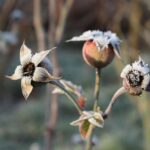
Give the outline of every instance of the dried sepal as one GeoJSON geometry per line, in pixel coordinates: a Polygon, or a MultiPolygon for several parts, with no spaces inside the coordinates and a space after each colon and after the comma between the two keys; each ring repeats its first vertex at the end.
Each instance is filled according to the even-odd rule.
{"type": "Polygon", "coordinates": [[[26,100],[32,91],[33,87],[31,84],[31,78],[29,77],[23,77],[21,80],[21,86],[23,95],[26,100]]]}
{"type": "Polygon", "coordinates": [[[26,43],[23,43],[20,50],[20,61],[21,65],[24,65],[30,62],[31,61],[32,53],[31,54],[31,49],[28,48],[25,44],[26,43]]]}
{"type": "Polygon", "coordinates": [[[24,68],[20,65],[16,67],[14,74],[13,74],[10,76],[5,76],[8,78],[12,80],[17,80],[22,78],[22,68],[24,68]]]}
{"type": "Polygon", "coordinates": [[[94,127],[101,127],[101,129],[104,125],[104,120],[102,116],[102,113],[101,112],[87,111],[83,111],[80,117],[78,117],[80,118],[70,123],[71,125],[75,126],[79,126],[79,131],[81,135],[84,139],[88,138],[88,132],[90,129],[90,127],[96,128],[94,127]]]}
{"type": "Polygon", "coordinates": [[[31,61],[36,65],[34,66],[38,66],[40,62],[41,63],[44,59],[50,52],[56,48],[55,46],[54,48],[53,48],[49,50],[42,51],[33,55],[32,58],[32,60],[31,61]]]}

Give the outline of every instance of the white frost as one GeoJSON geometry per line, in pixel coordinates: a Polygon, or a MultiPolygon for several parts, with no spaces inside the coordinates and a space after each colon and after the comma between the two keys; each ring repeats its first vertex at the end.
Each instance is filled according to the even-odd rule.
{"type": "Polygon", "coordinates": [[[98,30],[94,30],[92,31],[90,30],[85,32],[79,36],[76,36],[72,38],[69,40],[67,40],[67,42],[74,41],[86,41],[91,40],[95,41],[97,48],[98,46],[99,51],[105,50],[103,49],[106,47],[108,47],[108,44],[111,44],[115,53],[118,57],[120,57],[119,54],[120,48],[120,44],[121,40],[118,38],[116,34],[110,31],[103,32],[103,31],[98,30]]]}

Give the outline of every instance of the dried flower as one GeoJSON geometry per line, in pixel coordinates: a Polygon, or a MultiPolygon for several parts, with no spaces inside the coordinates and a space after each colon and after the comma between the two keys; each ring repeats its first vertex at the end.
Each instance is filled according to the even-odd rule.
{"type": "Polygon", "coordinates": [[[98,68],[102,68],[106,66],[111,63],[114,57],[114,53],[120,60],[121,58],[119,53],[120,49],[120,40],[116,35],[116,34],[111,32],[111,31],[104,32],[97,30],[93,30],[95,31],[87,31],[82,34],[83,35],[73,37],[72,39],[68,40],[68,42],[73,41],[85,41],[82,51],[83,57],[86,63],[91,66],[98,68]]]}
{"type": "Polygon", "coordinates": [[[5,76],[8,78],[13,79],[11,80],[16,80],[21,79],[21,85],[23,96],[27,99],[31,92],[33,88],[32,82],[37,82],[46,83],[52,80],[53,80],[57,79],[54,77],[43,67],[41,66],[45,66],[42,64],[44,59],[49,53],[52,49],[50,50],[43,51],[35,54],[35,55],[32,56],[31,50],[23,43],[20,50],[20,61],[21,65],[17,66],[13,75],[9,76],[5,76]]]}
{"type": "Polygon", "coordinates": [[[146,90],[149,84],[150,80],[150,70],[147,63],[146,65],[145,62],[141,59],[143,58],[139,57],[139,60],[135,62],[131,65],[127,65],[122,71],[121,74],[121,78],[123,78],[123,87],[132,95],[141,95],[143,90],[147,91],[146,90]]]}
{"type": "Polygon", "coordinates": [[[150,91],[150,70],[147,63],[146,65],[145,63],[140,56],[138,61],[136,61],[130,65],[129,64],[122,70],[121,74],[121,78],[123,78],[123,87],[119,88],[115,93],[112,98],[107,108],[103,114],[103,118],[106,119],[110,113],[112,109],[113,105],[116,101],[119,96],[126,92],[131,93],[129,94],[137,96],[141,95],[143,90],[146,91],[150,91]]]}
{"type": "Polygon", "coordinates": [[[88,133],[92,125],[92,127],[100,127],[102,128],[104,125],[104,121],[102,115],[102,114],[99,110],[98,112],[92,111],[83,111],[80,117],[78,117],[80,118],[76,120],[71,123],[71,125],[75,126],[79,126],[79,131],[81,135],[84,139],[87,139],[89,135],[88,133]]]}

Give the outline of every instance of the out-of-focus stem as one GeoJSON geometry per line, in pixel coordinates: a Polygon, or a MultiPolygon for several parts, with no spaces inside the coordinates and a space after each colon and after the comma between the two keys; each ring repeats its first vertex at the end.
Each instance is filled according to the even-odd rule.
{"type": "Polygon", "coordinates": [[[66,20],[68,16],[68,14],[72,5],[74,1],[75,0],[68,0],[64,3],[64,7],[63,5],[61,12],[60,17],[56,31],[55,40],[57,43],[58,44],[59,43],[64,32],[65,27],[66,23],[66,20]]]}
{"type": "Polygon", "coordinates": [[[41,0],[34,0],[33,3],[34,1],[33,8],[33,22],[35,29],[35,31],[37,39],[38,47],[39,51],[45,50],[45,45],[44,30],[42,25],[41,10],[41,6],[40,8],[41,4],[41,0]]]}
{"type": "MultiPolygon", "coordinates": [[[[100,89],[100,69],[97,68],[95,72],[96,76],[95,74],[95,87],[94,94],[95,100],[93,110],[96,111],[98,104],[99,95],[100,89]]],[[[93,129],[94,129],[93,125],[90,125],[89,130],[89,135],[87,141],[86,140],[86,145],[85,150],[91,150],[92,148],[92,139],[93,129]]]]}
{"type": "MultiPolygon", "coordinates": [[[[58,23],[57,20],[56,12],[57,8],[57,5],[61,5],[55,0],[48,0],[49,18],[49,23],[48,40],[51,48],[52,47],[60,44],[61,39],[62,39],[65,27],[66,21],[70,8],[72,4],[73,0],[70,0],[62,1],[62,5],[60,8],[60,14],[58,18],[58,23]],[[64,12],[65,10],[65,14],[64,12]]],[[[49,124],[48,126],[50,127],[52,132],[47,133],[46,140],[46,150],[48,150],[52,149],[52,144],[54,140],[54,137],[52,133],[54,133],[57,122],[58,114],[58,96],[57,94],[53,94],[52,96],[51,94],[50,107],[49,124]],[[55,107],[52,106],[54,105],[55,107]]],[[[53,65],[54,69],[53,75],[58,77],[59,76],[61,71],[60,66],[58,61],[57,52],[55,51],[54,50],[51,54],[51,61],[53,65]]]]}
{"type": "Polygon", "coordinates": [[[10,15],[14,8],[15,8],[16,4],[18,1],[19,0],[10,0],[12,1],[8,0],[4,0],[6,1],[3,1],[3,5],[1,5],[2,7],[1,6],[0,20],[0,30],[3,31],[5,29],[6,30],[7,25],[10,19],[7,18],[10,18],[10,15]]]}

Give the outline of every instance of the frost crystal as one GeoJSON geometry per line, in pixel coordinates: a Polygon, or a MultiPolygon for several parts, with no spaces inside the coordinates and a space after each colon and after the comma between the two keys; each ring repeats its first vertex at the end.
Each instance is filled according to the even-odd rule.
{"type": "Polygon", "coordinates": [[[67,40],[67,42],[74,41],[84,41],[93,40],[96,44],[97,47],[99,51],[103,51],[104,49],[108,47],[109,43],[113,48],[114,52],[119,58],[121,56],[119,55],[120,49],[120,44],[121,40],[118,38],[116,34],[110,31],[103,32],[103,31],[96,30],[90,31],[90,30],[85,32],[79,36],[76,36],[72,38],[69,40],[67,40]]]}

